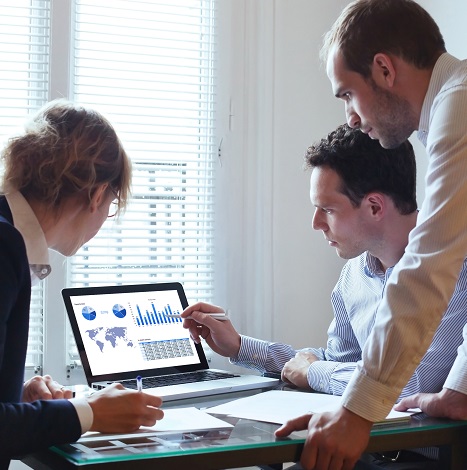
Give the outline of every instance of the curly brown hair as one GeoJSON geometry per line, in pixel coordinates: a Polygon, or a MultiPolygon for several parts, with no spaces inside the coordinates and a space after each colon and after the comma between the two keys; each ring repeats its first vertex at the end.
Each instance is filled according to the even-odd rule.
{"type": "Polygon", "coordinates": [[[358,129],[353,129],[345,124],[340,126],[325,137],[308,148],[305,155],[305,168],[327,167],[336,172],[341,180],[341,193],[346,195],[355,207],[359,207],[363,198],[372,191],[380,192],[389,196],[398,210],[403,215],[411,214],[417,209],[416,194],[416,161],[413,148],[408,140],[395,149],[384,149],[380,144],[358,129]]]}
{"type": "Polygon", "coordinates": [[[33,199],[49,205],[55,210],[59,209],[64,201],[73,196],[82,195],[90,202],[97,187],[103,184],[108,184],[108,190],[113,193],[118,201],[117,212],[124,210],[130,196],[131,168],[130,160],[112,126],[100,113],[61,99],[52,101],[41,108],[28,124],[24,134],[10,139],[2,154],[4,165],[3,192],[19,190],[26,199],[33,199]]]}

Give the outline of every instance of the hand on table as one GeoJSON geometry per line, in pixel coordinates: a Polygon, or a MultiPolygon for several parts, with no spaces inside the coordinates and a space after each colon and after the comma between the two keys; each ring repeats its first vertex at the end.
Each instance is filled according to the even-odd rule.
{"type": "Polygon", "coordinates": [[[444,387],[440,393],[419,393],[403,399],[393,408],[398,411],[405,411],[410,408],[419,408],[429,416],[450,418],[456,420],[467,420],[467,395],[444,387]]]}
{"type": "Polygon", "coordinates": [[[189,307],[182,312],[181,317],[184,319],[183,326],[189,330],[191,336],[195,343],[199,343],[202,337],[212,350],[221,355],[227,357],[237,357],[240,348],[241,338],[229,320],[224,320],[220,321],[210,317],[209,313],[220,313],[225,311],[220,307],[200,302],[189,307]],[[185,317],[190,316],[190,318],[185,317]]]}
{"type": "Polygon", "coordinates": [[[52,379],[50,375],[43,376],[35,376],[24,383],[23,387],[22,402],[32,402],[36,400],[65,399],[70,399],[73,395],[72,391],[67,389],[52,379]]]}
{"type": "Polygon", "coordinates": [[[352,470],[356,462],[364,451],[368,444],[370,431],[373,423],[362,418],[341,406],[336,412],[329,412],[312,415],[306,415],[290,420],[279,428],[276,432],[276,436],[281,437],[288,436],[291,432],[309,428],[300,461],[305,470],[352,470]]]}
{"type": "Polygon", "coordinates": [[[306,351],[300,351],[296,353],[295,357],[289,360],[284,366],[281,373],[281,380],[285,382],[291,383],[302,389],[310,389],[307,376],[309,367],[312,363],[319,360],[313,353],[306,351]]]}

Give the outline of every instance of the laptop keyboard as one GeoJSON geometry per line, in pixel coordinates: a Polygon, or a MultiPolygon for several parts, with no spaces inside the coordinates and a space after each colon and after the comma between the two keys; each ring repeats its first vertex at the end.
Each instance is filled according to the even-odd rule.
{"type": "MultiPolygon", "coordinates": [[[[213,380],[236,377],[239,375],[207,370],[205,371],[200,371],[155,377],[143,378],[142,380],[143,388],[150,388],[173,385],[213,380]]],[[[136,380],[125,380],[120,382],[127,388],[132,389],[137,389],[136,380]]]]}

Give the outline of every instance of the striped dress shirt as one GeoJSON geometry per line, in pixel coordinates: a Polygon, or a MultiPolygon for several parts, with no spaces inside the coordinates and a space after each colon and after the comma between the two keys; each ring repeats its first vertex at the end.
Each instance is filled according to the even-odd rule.
{"type": "MultiPolygon", "coordinates": [[[[307,377],[310,387],[317,391],[330,394],[342,395],[362,355],[363,347],[373,328],[377,310],[383,296],[384,290],[393,268],[383,272],[379,261],[367,252],[347,262],[331,295],[334,318],[328,330],[328,339],[326,348],[305,348],[320,359],[309,366],[307,377]]],[[[462,329],[467,320],[467,260],[466,260],[448,308],[427,352],[402,392],[400,398],[419,392],[436,392],[441,389],[456,357],[457,349],[462,344],[462,329]]],[[[237,358],[231,358],[232,363],[246,367],[254,368],[262,372],[279,372],[287,361],[295,356],[297,350],[286,344],[267,342],[242,335],[240,351],[237,358]]]]}
{"type": "MultiPolygon", "coordinates": [[[[451,298],[467,252],[467,60],[462,61],[445,52],[439,58],[434,68],[422,107],[417,136],[426,148],[429,161],[425,178],[426,184],[425,197],[419,213],[416,227],[411,231],[405,253],[394,269],[386,285],[384,296],[379,306],[374,328],[364,347],[362,357],[343,395],[343,405],[351,411],[370,421],[377,421],[384,418],[426,352],[451,298]]],[[[466,359],[465,346],[460,350],[453,374],[461,374],[454,378],[457,391],[466,391],[466,359]]]]}

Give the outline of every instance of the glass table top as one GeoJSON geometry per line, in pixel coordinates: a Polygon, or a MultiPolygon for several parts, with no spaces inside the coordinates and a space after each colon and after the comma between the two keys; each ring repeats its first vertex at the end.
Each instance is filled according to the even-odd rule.
{"type": "MultiPolygon", "coordinates": [[[[189,432],[170,432],[140,431],[131,435],[100,435],[94,439],[89,438],[74,443],[50,448],[55,452],[76,465],[144,459],[182,455],[189,455],[245,449],[255,449],[288,445],[292,443],[301,444],[305,441],[306,431],[295,433],[287,438],[276,438],[273,433],[280,425],[223,416],[216,416],[235,426],[223,429],[189,432]]],[[[374,436],[448,428],[463,426],[467,426],[467,422],[434,419],[421,414],[412,416],[408,422],[386,424],[374,426],[370,435],[374,436]]]]}

